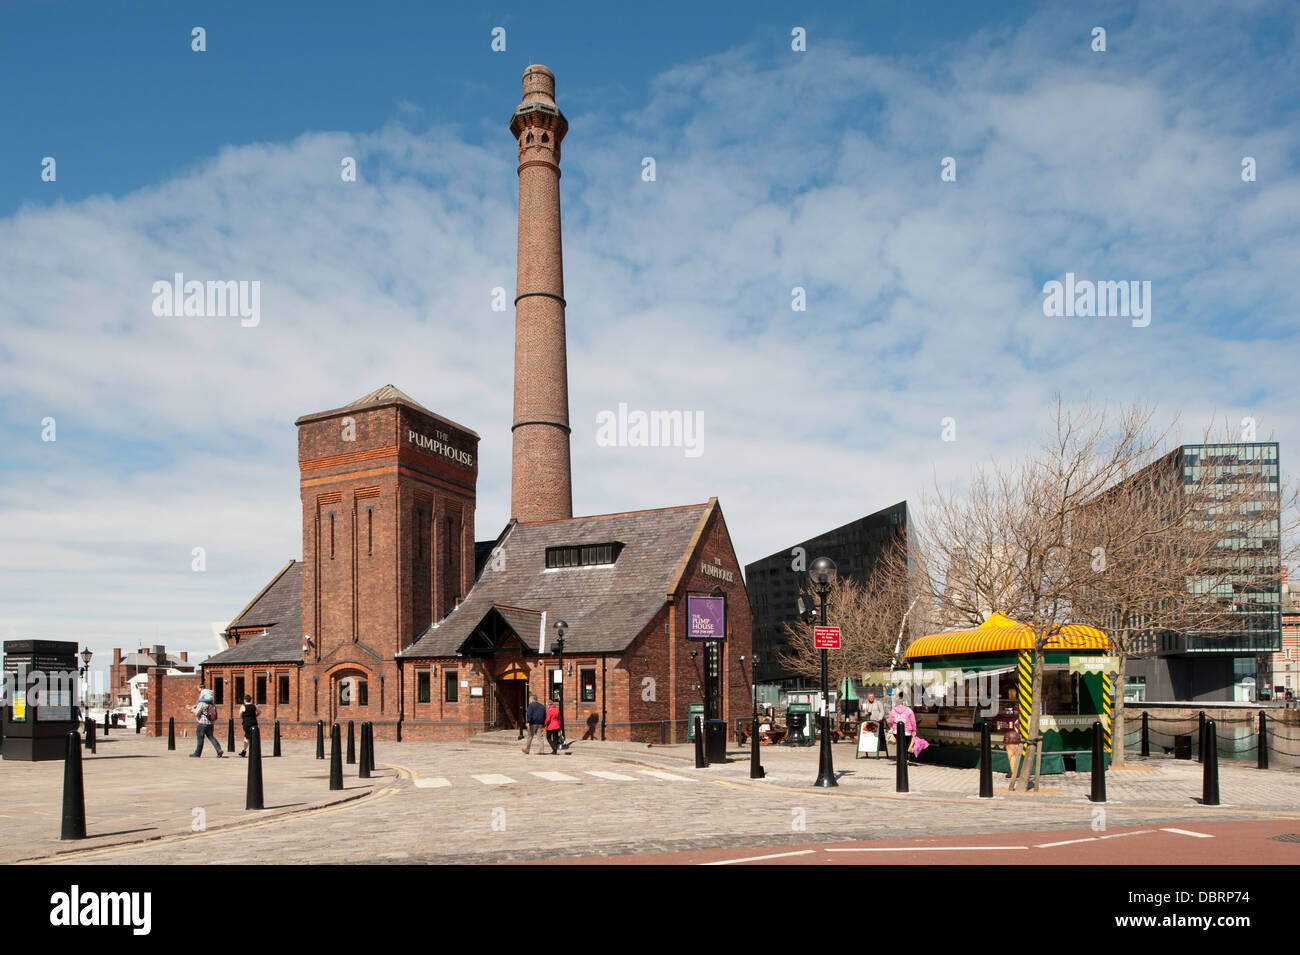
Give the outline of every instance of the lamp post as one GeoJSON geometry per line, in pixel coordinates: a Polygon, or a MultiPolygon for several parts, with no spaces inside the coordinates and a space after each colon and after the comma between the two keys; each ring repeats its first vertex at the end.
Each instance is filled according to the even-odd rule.
{"type": "MultiPolygon", "coordinates": [[[[838,786],[834,773],[830,734],[830,724],[828,698],[828,662],[827,651],[824,647],[821,651],[821,690],[822,696],[820,770],[815,786],[823,788],[832,788],[838,786]]],[[[826,599],[837,572],[836,562],[827,557],[818,557],[810,566],[809,575],[819,600],[819,614],[821,626],[826,626],[826,599]]]]}
{"type": "Polygon", "coordinates": [[[90,663],[93,653],[88,647],[82,650],[80,655],[83,665],[80,672],[85,682],[84,703],[83,720],[89,716],[89,680],[88,678],[90,663]]]}
{"type": "Polygon", "coordinates": [[[555,644],[558,657],[558,668],[560,676],[558,705],[561,737],[563,739],[564,727],[564,663],[563,658],[564,636],[568,626],[566,621],[561,619],[555,622],[553,626],[557,634],[555,644]]]}
{"type": "MultiPolygon", "coordinates": [[[[755,668],[758,661],[758,654],[751,654],[751,675],[752,718],[751,731],[751,756],[750,779],[757,779],[765,778],[765,771],[761,764],[759,746],[759,717],[757,705],[756,682],[755,668]]],[[[742,667],[746,658],[742,653],[740,660],[742,667]]]]}

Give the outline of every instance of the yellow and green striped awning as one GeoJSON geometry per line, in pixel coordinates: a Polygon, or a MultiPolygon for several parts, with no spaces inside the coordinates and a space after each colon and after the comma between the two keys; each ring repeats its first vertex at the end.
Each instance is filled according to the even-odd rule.
{"type": "MultiPolygon", "coordinates": [[[[988,652],[1032,650],[1034,636],[1032,630],[999,612],[995,612],[975,629],[927,635],[917,639],[906,650],[905,659],[914,660],[930,657],[946,657],[988,652]]],[[[1070,624],[1048,639],[1046,650],[1093,651],[1109,652],[1110,647],[1109,637],[1100,630],[1086,625],[1070,624]]]]}

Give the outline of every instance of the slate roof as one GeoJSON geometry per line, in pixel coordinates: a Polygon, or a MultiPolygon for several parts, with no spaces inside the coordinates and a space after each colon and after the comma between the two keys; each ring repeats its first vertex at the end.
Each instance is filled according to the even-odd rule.
{"type": "Polygon", "coordinates": [[[195,665],[182,659],[177,655],[167,653],[162,661],[156,660],[154,656],[143,650],[123,656],[119,665],[141,667],[165,666],[180,669],[193,669],[195,665]]]}
{"type": "Polygon", "coordinates": [[[565,652],[618,652],[626,649],[664,605],[706,516],[717,506],[715,501],[697,505],[534,523],[513,523],[505,532],[499,561],[489,561],[467,596],[454,611],[426,631],[398,656],[405,659],[455,656],[494,607],[531,650],[537,651],[541,612],[547,612],[548,651],[554,636],[553,623],[561,618],[569,624],[565,640],[565,652]],[[617,542],[624,545],[614,564],[546,570],[545,557],[547,547],[617,542]]]}
{"type": "Polygon", "coordinates": [[[301,601],[302,565],[300,561],[292,561],[283,568],[251,603],[229,624],[227,629],[263,627],[267,633],[243,637],[237,645],[213,655],[203,665],[284,662],[302,662],[302,642],[301,601]]]}
{"type": "Polygon", "coordinates": [[[339,408],[303,415],[296,420],[296,424],[336,415],[345,411],[371,407],[379,408],[388,405],[401,405],[412,408],[431,418],[451,426],[477,439],[480,437],[475,431],[430,410],[393,385],[385,384],[374,391],[339,408]]]}

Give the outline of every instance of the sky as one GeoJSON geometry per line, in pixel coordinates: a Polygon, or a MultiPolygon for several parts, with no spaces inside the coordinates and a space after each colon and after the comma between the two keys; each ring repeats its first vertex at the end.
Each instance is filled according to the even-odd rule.
{"type": "Polygon", "coordinates": [[[509,120],[530,62],[550,66],[569,125],[561,167],[575,514],[594,514],[719,499],[742,565],[890,504],[964,481],[978,463],[1012,458],[1043,441],[1055,394],[1068,404],[1150,402],[1191,441],[1210,423],[1253,421],[1259,440],[1279,440],[1285,474],[1300,435],[1293,412],[1300,304],[1300,8],[1293,3],[613,4],[453,5],[378,3],[0,3],[0,509],[0,638],[78,640],[105,666],[113,649],[159,644],[202,657],[215,650],[211,623],[229,621],[301,547],[295,419],[392,385],[481,435],[476,536],[492,538],[508,520],[514,311],[493,311],[495,289],[514,297],[517,181],[509,120]],[[258,318],[155,315],[155,281],[258,282],[258,318]],[[620,408],[688,413],[704,424],[697,449],[598,444],[597,418],[620,408]],[[1150,292],[1146,316],[1045,315],[1045,285],[1073,281],[1135,282],[1150,292]],[[340,175],[345,156],[356,160],[356,182],[340,175]]]}

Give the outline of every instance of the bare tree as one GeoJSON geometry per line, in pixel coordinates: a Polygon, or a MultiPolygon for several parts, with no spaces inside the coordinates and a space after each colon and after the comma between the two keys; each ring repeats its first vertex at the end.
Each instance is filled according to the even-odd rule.
{"type": "MultiPolygon", "coordinates": [[[[827,596],[827,625],[841,627],[841,649],[828,651],[828,679],[836,686],[842,686],[846,678],[855,677],[866,671],[889,666],[897,641],[900,623],[908,609],[911,585],[907,573],[906,549],[900,544],[892,544],[884,549],[863,583],[844,574],[835,579],[827,596]]],[[[800,620],[785,624],[786,641],[779,653],[782,663],[796,674],[820,679],[820,650],[814,646],[814,622],[800,620]]]]}
{"type": "MultiPolygon", "coordinates": [[[[1033,662],[1030,751],[1034,751],[1042,708],[1044,656],[1047,646],[1072,620],[1078,589],[1079,552],[1095,545],[1080,537],[1082,513],[1104,491],[1138,472],[1153,456],[1168,432],[1152,429],[1152,410],[1137,404],[1114,413],[1086,406],[1071,413],[1058,397],[1055,414],[1055,435],[1041,450],[1012,465],[995,464],[977,471],[966,493],[937,490],[926,509],[926,520],[914,537],[930,568],[944,576],[934,595],[945,621],[962,626],[978,625],[995,609],[1024,624],[1032,634],[1033,662]]],[[[1036,771],[1026,758],[1016,782],[1025,784],[1036,771]]]]}

